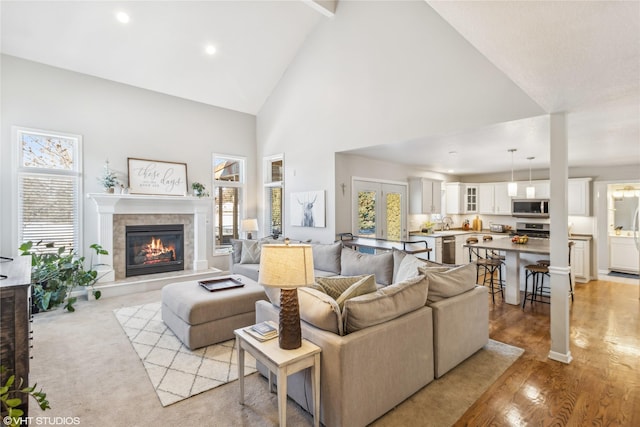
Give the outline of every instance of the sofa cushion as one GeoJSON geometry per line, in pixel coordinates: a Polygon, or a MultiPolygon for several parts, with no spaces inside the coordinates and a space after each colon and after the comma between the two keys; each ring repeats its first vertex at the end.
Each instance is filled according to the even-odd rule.
{"type": "Polygon", "coordinates": [[[424,306],[426,302],[430,284],[423,274],[413,278],[384,287],[375,292],[349,299],[345,302],[343,311],[344,331],[347,334],[391,320],[424,306]]]}
{"type": "Polygon", "coordinates": [[[340,274],[341,270],[341,251],[342,247],[340,242],[332,244],[313,244],[312,248],[314,267],[316,269],[336,274],[340,274]]]}
{"type": "Polygon", "coordinates": [[[347,299],[377,291],[374,275],[364,275],[362,276],[336,277],[320,277],[316,278],[316,283],[321,289],[325,293],[332,297],[337,303],[340,309],[342,310],[344,303],[347,299]]]}
{"type": "Polygon", "coordinates": [[[418,276],[420,274],[417,268],[426,266],[425,261],[420,259],[413,255],[407,254],[401,261],[394,278],[394,282],[401,282],[407,279],[418,276]]]}
{"type": "Polygon", "coordinates": [[[395,283],[399,280],[396,280],[397,272],[401,263],[401,262],[407,254],[404,252],[395,248],[392,250],[393,256],[393,276],[392,283],[395,283]]]}
{"type": "MultiPolygon", "coordinates": [[[[321,291],[308,287],[301,287],[296,289],[298,290],[298,295],[300,318],[310,324],[316,327],[339,335],[343,335],[343,323],[341,311],[337,303],[333,298],[321,291]]],[[[270,302],[276,307],[280,307],[280,289],[272,287],[265,287],[265,291],[270,302]]]]}
{"type": "Polygon", "coordinates": [[[242,264],[260,264],[261,245],[260,241],[248,240],[242,240],[242,250],[240,262],[242,264]]]}
{"type": "Polygon", "coordinates": [[[429,293],[428,298],[429,302],[435,302],[458,295],[473,289],[476,285],[475,281],[476,277],[476,269],[474,264],[466,264],[466,265],[450,267],[419,267],[420,273],[425,275],[429,281],[429,293]]]}
{"type": "Polygon", "coordinates": [[[370,254],[364,254],[348,248],[343,248],[341,254],[341,276],[356,276],[361,275],[374,274],[376,282],[385,286],[391,284],[393,279],[393,256],[392,252],[388,252],[374,255],[370,254]]]}

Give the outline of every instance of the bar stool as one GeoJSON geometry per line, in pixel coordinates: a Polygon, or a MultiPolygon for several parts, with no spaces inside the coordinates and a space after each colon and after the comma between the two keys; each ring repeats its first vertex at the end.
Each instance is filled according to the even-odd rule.
{"type": "Polygon", "coordinates": [[[549,268],[546,266],[538,264],[525,265],[525,294],[522,307],[524,310],[528,298],[532,305],[535,302],[550,303],[550,294],[549,295],[550,288],[544,286],[544,278],[549,277],[549,268]],[[532,288],[530,293],[528,293],[529,285],[529,280],[531,277],[532,288]],[[543,300],[542,297],[549,298],[549,300],[543,300]]]}
{"type": "MultiPolygon", "coordinates": [[[[489,276],[489,284],[493,302],[495,305],[495,294],[500,292],[504,300],[504,294],[501,270],[500,268],[502,263],[498,260],[490,258],[487,255],[488,251],[486,249],[483,257],[480,248],[469,247],[469,262],[476,264],[476,283],[478,283],[481,268],[483,272],[483,286],[486,286],[487,278],[487,273],[489,276]],[[496,270],[498,273],[498,289],[496,289],[494,278],[496,270]]],[[[466,242],[468,245],[478,243],[478,239],[474,237],[469,237],[466,242]]]]}

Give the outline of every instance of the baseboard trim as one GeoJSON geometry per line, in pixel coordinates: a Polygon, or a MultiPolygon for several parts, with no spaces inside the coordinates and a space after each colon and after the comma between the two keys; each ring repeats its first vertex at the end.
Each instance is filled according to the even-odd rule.
{"type": "Polygon", "coordinates": [[[559,353],[554,351],[550,351],[547,358],[567,364],[569,364],[572,360],[571,352],[565,353],[567,354],[559,353]]]}

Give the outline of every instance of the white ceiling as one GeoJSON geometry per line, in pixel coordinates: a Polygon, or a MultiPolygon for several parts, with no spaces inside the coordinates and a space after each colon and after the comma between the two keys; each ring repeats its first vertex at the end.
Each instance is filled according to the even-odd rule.
{"type": "Polygon", "coordinates": [[[1,2],[2,22],[2,53],[155,91],[255,115],[268,97],[310,32],[324,16],[300,1],[273,1],[263,0],[241,1],[5,1],[1,2]],[[130,15],[130,22],[124,26],[114,18],[120,10],[130,15]],[[215,45],[217,51],[212,57],[204,53],[207,44],[215,45]]]}
{"type": "MultiPolygon", "coordinates": [[[[311,31],[326,18],[302,1],[141,1],[137,2],[51,1],[1,1],[3,53],[188,99],[256,115],[311,31]],[[129,13],[132,22],[123,26],[113,18],[120,9],[129,13]],[[217,54],[206,56],[203,49],[209,42],[217,47],[217,54]]],[[[446,21],[547,111],[568,113],[570,166],[591,166],[640,164],[640,1],[561,1],[557,2],[471,1],[427,1],[446,21]]],[[[445,173],[451,169],[458,175],[507,171],[512,167],[508,148],[518,148],[515,157],[515,169],[528,169],[528,156],[536,157],[530,164],[534,169],[548,167],[548,120],[545,116],[444,135],[397,143],[391,146],[355,150],[356,154],[410,164],[445,173]]]]}

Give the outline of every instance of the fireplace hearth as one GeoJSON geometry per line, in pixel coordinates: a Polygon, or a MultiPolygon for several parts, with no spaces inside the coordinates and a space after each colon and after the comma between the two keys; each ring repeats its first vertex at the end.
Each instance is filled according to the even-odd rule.
{"type": "Polygon", "coordinates": [[[126,269],[126,277],[184,270],[184,224],[171,224],[169,225],[133,225],[125,227],[126,241],[125,249],[126,269]]]}

